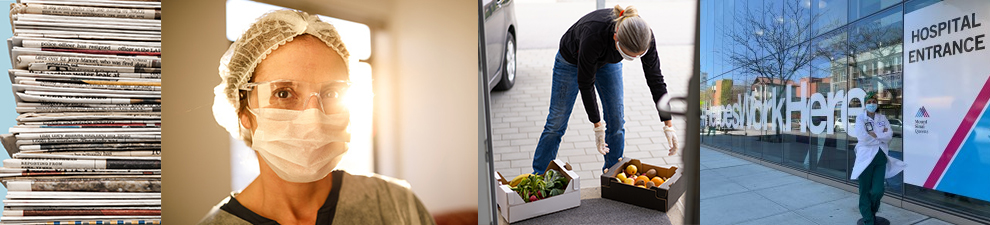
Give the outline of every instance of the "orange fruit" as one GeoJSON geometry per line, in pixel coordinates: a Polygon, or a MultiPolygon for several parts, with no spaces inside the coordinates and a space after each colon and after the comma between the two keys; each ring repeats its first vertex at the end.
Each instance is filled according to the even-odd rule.
{"type": "Polygon", "coordinates": [[[636,173],[637,171],[637,167],[634,165],[630,165],[626,167],[625,172],[630,175],[632,175],[636,173]]]}
{"type": "Polygon", "coordinates": [[[637,177],[636,176],[636,181],[640,181],[641,179],[644,183],[651,180],[646,176],[645,175],[641,175],[637,177]]]}
{"type": "Polygon", "coordinates": [[[656,177],[654,177],[651,181],[658,186],[664,182],[666,182],[663,179],[658,176],[656,177]]]}

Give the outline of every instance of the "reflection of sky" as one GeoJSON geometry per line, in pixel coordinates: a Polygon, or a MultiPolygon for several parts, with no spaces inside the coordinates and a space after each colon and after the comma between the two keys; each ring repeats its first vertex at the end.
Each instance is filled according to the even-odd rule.
{"type": "MultiPolygon", "coordinates": [[[[766,8],[781,9],[792,6],[781,5],[785,1],[761,0],[739,1],[715,1],[707,0],[701,2],[701,43],[700,47],[701,55],[701,72],[709,72],[708,80],[731,79],[732,75],[740,73],[740,71],[730,71],[737,68],[730,63],[726,52],[742,49],[736,45],[725,34],[740,30],[738,22],[740,18],[748,14],[765,15],[771,15],[763,12],[766,8]]],[[[840,27],[850,21],[873,14],[900,1],[859,1],[850,7],[845,0],[802,0],[792,2],[795,6],[809,15],[820,15],[814,26],[816,36],[840,27]]],[[[900,11],[885,13],[889,14],[868,22],[875,22],[886,29],[893,28],[900,31],[900,11]]],[[[779,10],[773,14],[781,14],[779,10]]],[[[773,19],[766,19],[766,21],[773,21],[773,19]]],[[[712,85],[710,81],[705,84],[712,85]]]]}
{"type": "MultiPolygon", "coordinates": [[[[825,88],[831,90],[843,90],[847,87],[874,87],[882,86],[886,89],[900,89],[903,85],[899,67],[902,63],[898,60],[872,60],[876,53],[881,52],[890,56],[900,57],[901,12],[899,7],[878,14],[878,11],[892,5],[889,1],[870,3],[858,2],[850,6],[843,0],[802,0],[793,2],[796,6],[810,15],[817,13],[820,17],[813,27],[817,37],[811,38],[812,42],[820,44],[820,49],[839,55],[835,57],[817,57],[805,68],[798,71],[791,77],[794,81],[809,76],[819,78],[834,78],[832,87],[825,88]],[[856,53],[856,60],[860,61],[859,66],[870,65],[869,77],[863,77],[857,73],[849,75],[846,61],[851,59],[845,55],[846,43],[852,44],[847,35],[852,35],[856,32],[829,32],[836,29],[845,29],[868,26],[879,26],[879,30],[890,31],[888,41],[893,40],[892,47],[872,51],[856,53]],[[861,20],[855,24],[846,24],[848,22],[868,15],[873,17],[861,20]],[[895,67],[887,67],[893,63],[895,67]]],[[[769,13],[764,13],[766,8],[781,9],[788,7],[777,1],[767,1],[759,0],[723,2],[706,0],[701,2],[700,45],[700,65],[701,71],[709,74],[702,84],[709,89],[723,79],[735,79],[737,85],[749,85],[756,74],[732,64],[729,53],[743,49],[728,35],[745,30],[739,22],[750,15],[758,15],[773,16],[769,13]]],[[[775,20],[764,18],[770,24],[775,20]]],[[[775,10],[774,14],[780,14],[781,10],[775,10]]],[[[877,47],[862,46],[868,49],[877,47]]]]}
{"type": "MultiPolygon", "coordinates": [[[[770,33],[774,28],[747,28],[747,24],[740,22],[750,18],[762,19],[764,25],[773,26],[780,21],[775,18],[782,14],[787,16],[795,12],[801,12],[800,16],[785,20],[785,22],[802,21],[809,23],[813,32],[810,38],[790,38],[791,48],[781,51],[792,55],[799,43],[812,47],[812,54],[820,54],[789,76],[776,75],[771,79],[789,78],[793,91],[806,81],[810,93],[824,93],[860,88],[870,91],[879,89],[886,90],[884,98],[900,96],[902,85],[901,61],[893,58],[900,58],[901,11],[899,7],[878,13],[879,9],[875,9],[856,3],[856,14],[851,13],[846,1],[810,0],[786,2],[793,5],[783,5],[781,1],[752,0],[727,2],[701,1],[700,71],[708,74],[703,83],[712,104],[717,102],[721,105],[737,103],[736,95],[748,91],[755,99],[761,99],[768,94],[752,90],[767,83],[756,78],[763,76],[743,66],[733,64],[729,54],[745,50],[744,45],[731,37],[753,39],[770,33]],[[886,44],[865,44],[850,39],[854,34],[867,35],[863,32],[879,32],[873,41],[882,41],[886,44]],[[732,80],[732,87],[718,87],[729,90],[718,90],[724,93],[729,92],[731,96],[716,96],[714,90],[724,80],[732,80]],[[862,19],[849,25],[850,18],[869,14],[870,18],[862,19]],[[818,21],[811,23],[810,16],[816,14],[820,16],[818,21]],[[852,53],[850,44],[856,45],[856,51],[852,53]]],[[[769,64],[774,66],[772,55],[761,52],[754,55],[750,52],[747,58],[764,57],[758,60],[771,60],[769,64]]],[[[900,112],[899,107],[884,107],[883,111],[900,112]]],[[[796,98],[805,97],[800,92],[794,91],[792,97],[796,98]]],[[[891,113],[891,118],[900,118],[900,113],[891,113]]],[[[770,47],[755,47],[768,50],[780,48],[770,47]]],[[[755,43],[751,39],[742,43],[755,43]]],[[[797,26],[789,23],[790,29],[797,26]]],[[[895,98],[893,103],[900,103],[895,98]]],[[[855,107],[858,103],[849,104],[855,107]]]]}

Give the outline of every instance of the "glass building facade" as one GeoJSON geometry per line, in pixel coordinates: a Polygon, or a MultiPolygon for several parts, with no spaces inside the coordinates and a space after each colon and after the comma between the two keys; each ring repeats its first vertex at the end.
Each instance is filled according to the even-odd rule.
{"type": "MultiPolygon", "coordinates": [[[[848,134],[855,118],[854,109],[862,109],[862,95],[868,92],[875,92],[879,101],[879,112],[887,115],[895,134],[890,144],[890,156],[903,160],[903,123],[906,112],[903,108],[903,14],[940,2],[936,0],[754,0],[724,1],[701,0],[700,67],[705,77],[702,81],[702,144],[724,150],[735,152],[851,185],[857,185],[850,177],[855,155],[856,138],[848,134]]],[[[903,200],[957,215],[987,220],[990,216],[990,202],[903,183],[902,174],[887,180],[886,187],[887,193],[903,200]]]]}

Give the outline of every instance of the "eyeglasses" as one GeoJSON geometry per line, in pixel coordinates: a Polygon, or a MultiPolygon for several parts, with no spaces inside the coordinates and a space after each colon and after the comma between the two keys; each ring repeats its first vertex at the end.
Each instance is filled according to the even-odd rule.
{"type": "Polygon", "coordinates": [[[248,83],[243,85],[240,90],[247,92],[249,110],[257,108],[272,108],[292,110],[305,110],[310,99],[315,96],[317,98],[318,108],[322,109],[325,114],[332,114],[339,113],[347,108],[342,101],[351,83],[342,80],[319,83],[314,83],[289,80],[275,80],[257,83],[248,83]]]}

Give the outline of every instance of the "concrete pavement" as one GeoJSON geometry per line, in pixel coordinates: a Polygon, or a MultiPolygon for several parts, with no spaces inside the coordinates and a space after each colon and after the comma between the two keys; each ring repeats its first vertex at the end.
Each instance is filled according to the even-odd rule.
{"type": "MultiPolygon", "coordinates": [[[[700,151],[701,205],[701,224],[854,224],[861,217],[858,210],[858,194],[800,177],[742,159],[702,146],[700,151]]],[[[883,202],[877,215],[891,220],[891,224],[951,224],[944,221],[890,205],[883,202]]]]}

